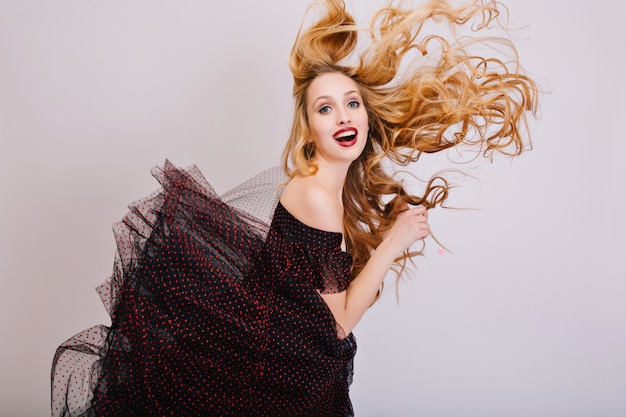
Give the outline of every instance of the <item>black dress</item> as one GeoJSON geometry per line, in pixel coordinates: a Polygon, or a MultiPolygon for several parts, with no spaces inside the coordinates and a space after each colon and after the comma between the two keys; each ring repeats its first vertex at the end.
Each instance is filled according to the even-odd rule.
{"type": "Polygon", "coordinates": [[[112,318],[111,327],[96,326],[74,336],[57,349],[52,368],[52,416],[353,416],[348,394],[356,345],[353,335],[344,335],[319,293],[338,293],[348,288],[351,257],[340,249],[342,234],[313,229],[294,218],[275,198],[276,170],[266,171],[220,199],[195,167],[180,170],[168,162],[153,171],[163,189],[130,206],[131,211],[114,227],[118,248],[113,274],[98,290],[112,318]]]}

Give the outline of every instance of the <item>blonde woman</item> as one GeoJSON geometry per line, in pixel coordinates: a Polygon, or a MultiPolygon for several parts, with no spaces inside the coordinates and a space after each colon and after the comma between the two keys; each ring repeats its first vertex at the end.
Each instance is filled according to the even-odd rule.
{"type": "Polygon", "coordinates": [[[52,414],[56,416],[353,416],[349,395],[356,344],[352,331],[378,296],[385,277],[395,263],[402,272],[405,261],[418,254],[410,248],[430,234],[427,211],[444,201],[449,190],[444,178],[432,178],[421,196],[407,194],[401,183],[384,170],[384,161],[406,164],[417,161],[421,153],[436,152],[455,147],[476,148],[488,156],[496,152],[517,156],[528,146],[523,135],[527,113],[536,110],[538,86],[520,70],[513,47],[503,38],[481,41],[510,47],[512,62],[468,53],[475,39],[454,42],[454,29],[469,26],[479,31],[495,21],[503,6],[491,1],[472,1],[458,8],[443,0],[430,1],[416,9],[395,7],[381,8],[367,32],[358,28],[341,0],[324,0],[322,16],[298,34],[289,62],[294,78],[295,117],[284,155],[284,187],[275,199],[273,170],[262,174],[221,199],[195,168],[179,169],[168,163],[153,172],[164,188],[133,205],[129,214],[116,227],[118,254],[112,278],[99,289],[112,317],[112,327],[97,326],[72,337],[56,351],[52,374],[52,414]],[[450,39],[420,32],[427,21],[447,21],[452,29],[450,39]],[[436,43],[439,57],[420,67],[405,63],[404,57],[430,52],[436,43]],[[242,200],[250,207],[264,207],[272,213],[267,221],[254,210],[242,209],[242,200]],[[369,46],[356,56],[359,35],[369,35],[369,46]]]}

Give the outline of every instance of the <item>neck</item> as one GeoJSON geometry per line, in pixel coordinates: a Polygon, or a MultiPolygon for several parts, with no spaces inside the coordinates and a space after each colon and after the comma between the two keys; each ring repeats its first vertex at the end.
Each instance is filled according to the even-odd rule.
{"type": "Polygon", "coordinates": [[[343,189],[345,182],[349,165],[332,164],[325,161],[316,161],[318,169],[315,175],[317,179],[328,191],[337,196],[340,203],[342,200],[343,189]]]}

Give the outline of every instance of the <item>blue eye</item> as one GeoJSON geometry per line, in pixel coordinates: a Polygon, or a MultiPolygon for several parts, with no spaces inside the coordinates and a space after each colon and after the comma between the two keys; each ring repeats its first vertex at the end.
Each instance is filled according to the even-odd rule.
{"type": "Polygon", "coordinates": [[[323,114],[326,113],[330,112],[331,109],[330,106],[326,106],[328,105],[324,106],[319,109],[319,113],[323,114]]]}
{"type": "Polygon", "coordinates": [[[348,107],[352,108],[356,108],[360,107],[360,102],[356,101],[351,101],[348,103],[348,107]]]}

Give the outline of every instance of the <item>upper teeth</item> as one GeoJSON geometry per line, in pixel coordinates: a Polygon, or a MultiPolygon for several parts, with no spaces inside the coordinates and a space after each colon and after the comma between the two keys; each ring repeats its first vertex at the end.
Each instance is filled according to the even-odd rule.
{"type": "Polygon", "coordinates": [[[336,136],[337,139],[343,138],[356,135],[354,131],[345,131],[336,136]]]}

